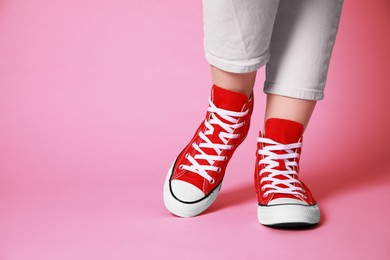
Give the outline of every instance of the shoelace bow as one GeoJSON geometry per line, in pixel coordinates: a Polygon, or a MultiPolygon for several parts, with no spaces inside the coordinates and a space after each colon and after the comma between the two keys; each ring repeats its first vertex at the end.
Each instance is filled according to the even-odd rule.
{"type": "Polygon", "coordinates": [[[259,173],[261,177],[264,173],[268,173],[268,176],[262,177],[260,183],[269,182],[262,186],[262,190],[268,189],[263,196],[266,197],[271,193],[275,193],[296,195],[306,199],[301,183],[297,178],[298,172],[294,169],[298,169],[298,162],[294,159],[299,159],[299,153],[296,152],[297,149],[302,147],[302,143],[300,142],[288,144],[282,144],[267,138],[259,137],[257,141],[263,144],[263,148],[258,150],[259,155],[265,156],[258,163],[266,165],[259,173]],[[276,169],[280,164],[280,160],[284,160],[285,170],[276,169]],[[293,185],[298,184],[300,185],[293,185]]]}
{"type": "Polygon", "coordinates": [[[246,116],[249,112],[249,109],[243,112],[236,112],[219,108],[215,106],[211,99],[209,99],[209,106],[207,111],[211,113],[210,120],[206,119],[204,123],[207,129],[204,133],[200,131],[198,135],[202,140],[199,145],[193,142],[192,146],[198,153],[194,157],[188,154],[185,156],[191,165],[180,165],[180,168],[198,174],[207,180],[212,184],[214,183],[214,179],[206,171],[212,171],[219,172],[222,170],[218,167],[214,166],[215,161],[223,161],[227,159],[225,156],[221,156],[223,150],[229,150],[233,149],[233,145],[228,145],[229,140],[237,138],[241,135],[239,134],[234,134],[235,130],[243,126],[245,122],[238,123],[240,117],[246,116]],[[214,125],[218,125],[225,131],[220,131],[218,137],[224,143],[222,144],[214,143],[207,137],[214,134],[214,125]],[[201,149],[203,148],[209,148],[214,149],[216,155],[208,154],[201,149]],[[200,164],[197,160],[206,160],[209,165],[200,164]],[[223,122],[220,118],[225,120],[230,123],[223,122]]]}

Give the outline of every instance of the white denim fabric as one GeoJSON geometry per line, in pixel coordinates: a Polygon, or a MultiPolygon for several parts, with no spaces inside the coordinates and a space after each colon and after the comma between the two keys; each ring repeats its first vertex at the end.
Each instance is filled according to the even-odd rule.
{"type": "Polygon", "coordinates": [[[330,59],[338,29],[343,0],[207,0],[203,0],[204,32],[204,43],[206,60],[212,65],[222,70],[237,73],[244,73],[254,71],[266,64],[266,79],[264,83],[264,92],[267,93],[308,100],[321,100],[324,96],[324,92],[330,59]]]}

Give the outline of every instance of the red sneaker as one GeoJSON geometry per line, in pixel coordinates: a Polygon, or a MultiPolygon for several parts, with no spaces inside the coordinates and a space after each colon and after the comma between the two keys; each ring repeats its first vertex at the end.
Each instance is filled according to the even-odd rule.
{"type": "Polygon", "coordinates": [[[303,182],[298,179],[299,165],[299,159],[301,151],[303,127],[300,123],[288,120],[273,118],[267,120],[265,126],[265,136],[260,135],[258,139],[258,148],[255,173],[255,184],[258,201],[258,219],[261,224],[265,225],[286,226],[297,226],[315,224],[319,223],[320,217],[320,210],[310,191],[303,182]]]}
{"type": "Polygon", "coordinates": [[[253,97],[248,101],[247,96],[243,94],[234,92],[213,85],[211,95],[205,121],[201,123],[193,138],[180,154],[169,170],[164,186],[164,202],[167,209],[172,213],[178,216],[185,217],[191,217],[199,214],[208,208],[215,200],[220,190],[226,167],[235,150],[245,138],[248,132],[250,123],[250,119],[253,108],[253,97]]]}

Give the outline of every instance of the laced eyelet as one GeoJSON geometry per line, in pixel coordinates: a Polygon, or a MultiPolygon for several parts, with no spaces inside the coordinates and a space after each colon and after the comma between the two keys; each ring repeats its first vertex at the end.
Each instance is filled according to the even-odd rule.
{"type": "Polygon", "coordinates": [[[268,197],[268,194],[264,194],[263,197],[264,198],[268,197]]]}
{"type": "Polygon", "coordinates": [[[228,156],[224,156],[224,161],[227,161],[228,160],[228,156]]]}
{"type": "Polygon", "coordinates": [[[261,189],[261,191],[264,191],[265,189],[264,185],[261,189]]]}
{"type": "Polygon", "coordinates": [[[182,163],[180,166],[179,164],[179,169],[182,170],[183,170],[184,165],[182,163]]]}
{"type": "Polygon", "coordinates": [[[209,182],[210,184],[214,184],[215,182],[214,178],[213,180],[212,178],[209,182]]]}
{"type": "Polygon", "coordinates": [[[185,156],[185,158],[188,158],[190,154],[188,152],[185,156]]]}
{"type": "Polygon", "coordinates": [[[197,144],[194,142],[190,145],[193,147],[197,144]]]}
{"type": "Polygon", "coordinates": [[[217,173],[220,173],[221,172],[221,168],[219,167],[218,166],[217,173]]]}

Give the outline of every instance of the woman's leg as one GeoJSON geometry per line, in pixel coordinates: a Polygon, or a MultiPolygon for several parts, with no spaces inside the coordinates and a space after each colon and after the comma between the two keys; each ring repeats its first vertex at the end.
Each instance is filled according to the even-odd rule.
{"type": "Polygon", "coordinates": [[[317,224],[320,219],[320,212],[317,204],[309,189],[298,179],[299,161],[302,142],[302,135],[309,121],[317,100],[322,99],[331,55],[338,27],[343,0],[280,0],[270,45],[271,57],[266,66],[266,78],[264,90],[267,95],[267,100],[264,131],[258,140],[258,153],[255,174],[255,182],[259,205],[258,210],[258,218],[260,223],[267,225],[295,226],[305,224],[317,224]]]}
{"type": "Polygon", "coordinates": [[[204,46],[206,59],[211,66],[212,83],[223,88],[242,93],[251,96],[256,76],[256,70],[266,64],[270,57],[269,46],[279,1],[275,0],[203,0],[204,14],[204,46]]]}
{"type": "Polygon", "coordinates": [[[199,214],[208,208],[218,195],[225,172],[226,167],[235,150],[245,138],[248,132],[253,105],[252,91],[256,76],[256,70],[265,64],[269,58],[269,44],[278,4],[278,0],[203,0],[204,9],[205,55],[211,66],[213,85],[205,120],[203,120],[192,139],[179,155],[168,172],[164,187],[164,203],[168,210],[179,216],[189,217],[199,214]]]}

